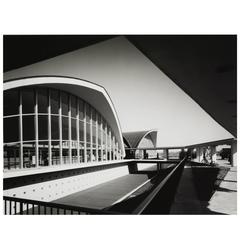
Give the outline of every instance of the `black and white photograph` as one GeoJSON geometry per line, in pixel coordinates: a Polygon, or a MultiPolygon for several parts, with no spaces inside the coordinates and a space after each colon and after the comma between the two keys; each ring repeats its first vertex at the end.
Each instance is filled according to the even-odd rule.
{"type": "Polygon", "coordinates": [[[61,240],[84,239],[93,240],[150,240],[154,239],[185,240],[214,240],[239,239],[239,203],[238,124],[238,85],[237,81],[239,24],[239,3],[234,0],[225,1],[213,0],[194,1],[190,0],[104,1],[61,0],[21,1],[1,1],[1,64],[2,78],[0,104],[1,145],[2,167],[0,179],[2,188],[0,223],[0,238],[4,240],[39,240],[52,239],[61,240]]]}
{"type": "Polygon", "coordinates": [[[4,35],[4,111],[3,115],[4,137],[4,173],[3,178],[4,214],[41,214],[176,214],[237,214],[237,126],[236,35],[122,35],[118,36],[106,35],[4,35]]]}

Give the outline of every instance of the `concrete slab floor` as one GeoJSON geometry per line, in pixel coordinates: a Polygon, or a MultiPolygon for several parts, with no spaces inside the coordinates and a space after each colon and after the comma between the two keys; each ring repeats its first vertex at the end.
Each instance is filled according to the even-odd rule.
{"type": "MultiPolygon", "coordinates": [[[[192,170],[190,166],[186,166],[184,169],[182,177],[181,177],[174,201],[171,208],[170,214],[237,214],[237,167],[231,167],[224,179],[222,181],[217,189],[209,201],[200,201],[198,197],[194,183],[193,175],[192,170]]],[[[230,167],[226,162],[221,162],[220,165],[230,167]]]]}
{"type": "Polygon", "coordinates": [[[221,183],[219,187],[215,192],[209,202],[208,208],[209,210],[213,211],[225,214],[237,214],[237,167],[231,167],[224,179],[221,183]]]}

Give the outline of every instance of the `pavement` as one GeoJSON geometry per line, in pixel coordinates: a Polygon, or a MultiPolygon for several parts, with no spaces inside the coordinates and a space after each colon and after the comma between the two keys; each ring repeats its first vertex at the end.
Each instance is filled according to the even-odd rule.
{"type": "Polygon", "coordinates": [[[194,183],[194,179],[193,172],[191,166],[185,166],[175,197],[175,198],[170,211],[170,214],[229,214],[227,215],[237,214],[237,167],[231,167],[228,162],[223,160],[218,160],[219,166],[230,167],[230,169],[224,178],[221,182],[212,196],[208,201],[203,201],[199,200],[199,199],[196,187],[194,183]]]}

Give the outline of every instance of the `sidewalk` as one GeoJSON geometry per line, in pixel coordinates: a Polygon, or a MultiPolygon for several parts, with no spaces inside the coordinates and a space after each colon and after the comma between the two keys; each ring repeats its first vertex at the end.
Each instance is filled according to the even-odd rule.
{"type": "MultiPolygon", "coordinates": [[[[191,166],[185,166],[184,170],[176,193],[174,202],[171,208],[170,214],[237,214],[237,167],[231,167],[227,174],[209,201],[200,201],[198,196],[196,187],[194,183],[194,178],[191,166]]],[[[221,166],[226,166],[226,162],[219,162],[221,166]]]]}

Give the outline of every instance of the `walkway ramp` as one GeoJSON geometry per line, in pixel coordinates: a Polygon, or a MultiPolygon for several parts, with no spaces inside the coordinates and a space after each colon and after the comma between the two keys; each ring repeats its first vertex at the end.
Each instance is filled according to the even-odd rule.
{"type": "Polygon", "coordinates": [[[108,182],[90,188],[53,201],[53,202],[63,204],[85,207],[97,209],[103,209],[110,206],[143,183],[149,179],[147,174],[131,174],[124,176],[108,182]]]}

